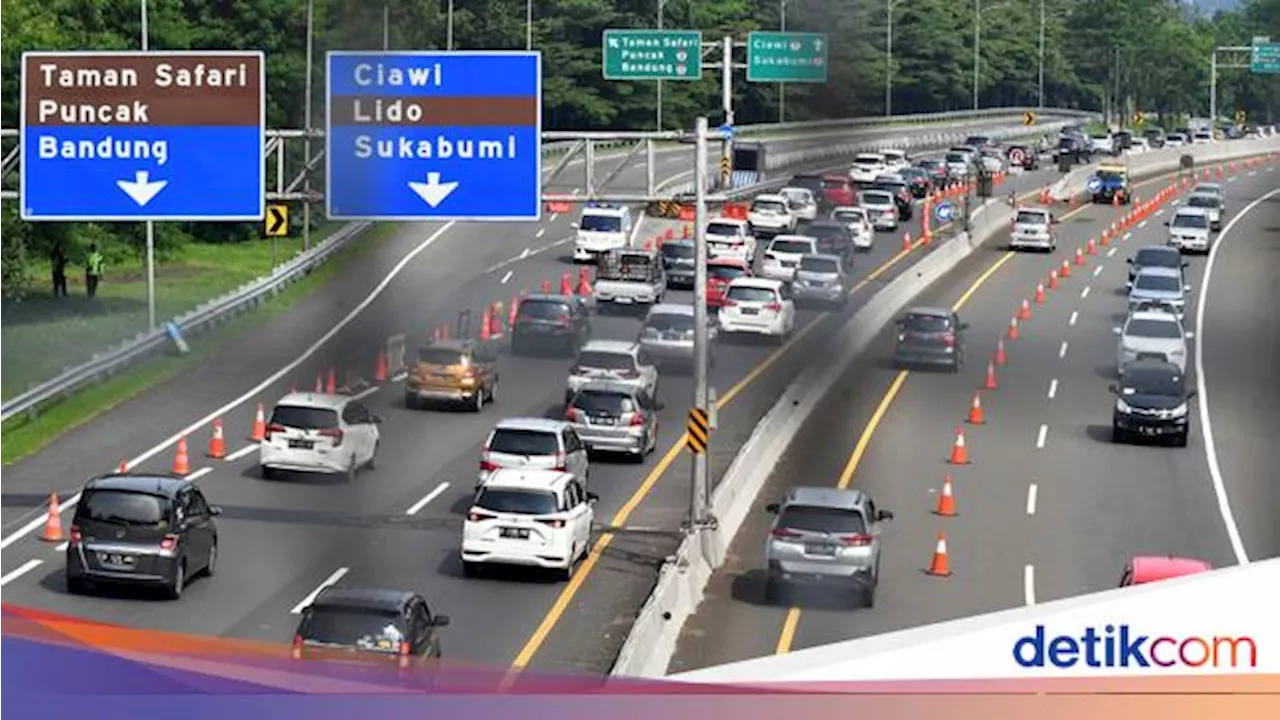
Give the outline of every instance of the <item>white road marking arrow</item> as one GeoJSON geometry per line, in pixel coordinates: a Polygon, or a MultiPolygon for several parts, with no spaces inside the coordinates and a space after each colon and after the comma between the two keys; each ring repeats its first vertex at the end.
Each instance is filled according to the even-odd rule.
{"type": "Polygon", "coordinates": [[[433,208],[437,207],[443,201],[459,186],[458,182],[440,183],[440,173],[427,173],[427,182],[409,182],[409,187],[428,204],[433,208]]]}
{"type": "Polygon", "coordinates": [[[161,180],[153,182],[149,182],[149,171],[138,171],[135,175],[135,180],[131,181],[125,180],[118,180],[117,185],[122,190],[141,207],[147,204],[161,191],[168,185],[168,181],[161,180]]]}

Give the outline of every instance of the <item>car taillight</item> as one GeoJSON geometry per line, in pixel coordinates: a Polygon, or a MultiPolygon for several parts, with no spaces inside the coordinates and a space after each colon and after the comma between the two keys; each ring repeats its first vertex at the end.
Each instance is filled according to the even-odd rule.
{"type": "Polygon", "coordinates": [[[481,512],[475,511],[473,510],[468,513],[467,520],[470,522],[479,522],[487,520],[495,519],[496,516],[481,512]]]}
{"type": "Polygon", "coordinates": [[[630,424],[632,427],[643,426],[646,420],[646,416],[641,412],[637,412],[633,414],[630,424]]]}
{"type": "Polygon", "coordinates": [[[499,470],[499,465],[486,458],[481,458],[479,465],[481,471],[488,472],[499,470]]]}
{"type": "Polygon", "coordinates": [[[764,305],[764,309],[773,312],[780,312],[782,309],[782,304],[775,302],[764,305]]]}
{"type": "Polygon", "coordinates": [[[70,529],[69,538],[69,544],[79,544],[82,540],[82,532],[78,525],[72,525],[70,529]]]}
{"type": "Polygon", "coordinates": [[[569,327],[572,323],[571,318],[566,316],[557,318],[556,323],[557,325],[565,327],[569,327]]]}
{"type": "Polygon", "coordinates": [[[941,339],[944,345],[951,347],[955,345],[956,338],[954,334],[948,333],[943,335],[941,339]]]}
{"type": "Polygon", "coordinates": [[[168,534],[163,537],[159,545],[160,551],[170,552],[176,549],[178,542],[178,536],[173,534],[168,534]]]}
{"type": "Polygon", "coordinates": [[[568,408],[565,415],[567,422],[580,422],[582,418],[582,412],[576,408],[568,408]]]}
{"type": "Polygon", "coordinates": [[[302,635],[295,635],[292,640],[291,653],[291,657],[296,660],[301,659],[305,641],[302,635]]]}
{"type": "Polygon", "coordinates": [[[399,657],[398,662],[399,667],[403,669],[409,666],[412,649],[411,645],[408,641],[403,641],[399,644],[398,653],[399,657]]]}
{"type": "Polygon", "coordinates": [[[840,538],[846,545],[857,546],[866,546],[871,544],[872,540],[872,536],[861,534],[851,534],[842,536],[840,538]]]}
{"type": "Polygon", "coordinates": [[[565,521],[561,519],[538,519],[535,521],[557,529],[565,527],[565,521]]]}
{"type": "Polygon", "coordinates": [[[773,537],[781,539],[790,539],[800,537],[800,533],[784,528],[776,528],[771,533],[773,537]]]}
{"type": "Polygon", "coordinates": [[[265,436],[266,439],[270,439],[271,435],[275,433],[280,433],[285,432],[286,428],[282,425],[274,423],[266,427],[265,436]]]}
{"type": "Polygon", "coordinates": [[[557,471],[563,472],[567,471],[567,457],[565,453],[557,453],[553,469],[557,471]]]}
{"type": "Polygon", "coordinates": [[[726,297],[723,301],[723,305],[727,308],[732,307],[736,307],[739,303],[735,300],[726,297]]]}
{"type": "Polygon", "coordinates": [[[344,437],[344,431],[337,428],[325,428],[327,429],[322,429],[317,432],[318,436],[331,438],[335,447],[342,444],[344,437]]]}

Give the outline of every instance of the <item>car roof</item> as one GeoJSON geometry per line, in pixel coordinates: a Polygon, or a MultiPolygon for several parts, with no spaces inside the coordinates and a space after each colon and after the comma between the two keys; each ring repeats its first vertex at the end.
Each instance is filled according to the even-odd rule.
{"type": "Polygon", "coordinates": [[[350,397],[344,395],[308,392],[290,392],[277,401],[276,406],[293,406],[340,410],[350,401],[350,397]]]}
{"type": "Polygon", "coordinates": [[[309,605],[309,609],[326,608],[349,608],[374,609],[389,612],[401,612],[415,596],[414,592],[403,590],[377,589],[331,586],[323,589],[309,605]]]}
{"type": "Polygon", "coordinates": [[[591,214],[602,215],[625,215],[628,211],[625,207],[615,206],[592,206],[588,205],[581,210],[583,215],[591,214]]]}
{"type": "Polygon", "coordinates": [[[751,270],[751,264],[741,258],[733,257],[720,256],[707,259],[707,266],[728,266],[751,270]]]}
{"type": "Polygon", "coordinates": [[[1168,311],[1151,309],[1153,310],[1136,310],[1128,314],[1129,320],[1142,320],[1162,322],[1171,322],[1176,323],[1180,321],[1175,313],[1168,311]]]}
{"type": "Polygon", "coordinates": [[[581,352],[586,352],[590,351],[607,353],[630,354],[636,351],[638,347],[636,343],[632,341],[619,340],[591,339],[586,342],[581,348],[581,352]]]}
{"type": "Polygon", "coordinates": [[[780,195],[775,193],[766,193],[758,195],[753,198],[753,202],[758,201],[765,201],[785,203],[786,199],[780,195]]]}
{"type": "Polygon", "coordinates": [[[878,183],[889,183],[898,184],[903,183],[902,178],[896,174],[882,174],[875,177],[873,182],[878,183]]]}
{"type": "Polygon", "coordinates": [[[771,239],[770,243],[783,240],[788,241],[804,241],[816,243],[817,239],[810,236],[795,234],[781,234],[783,235],[778,235],[771,239]]]}
{"type": "Polygon", "coordinates": [[[905,314],[910,315],[928,316],[950,318],[952,314],[951,309],[938,306],[916,306],[908,309],[905,314]]]}
{"type": "Polygon", "coordinates": [[[866,495],[863,491],[855,489],[840,489],[828,487],[802,487],[791,488],[786,494],[783,501],[783,505],[797,505],[851,510],[860,508],[866,499],[866,495]]]}
{"type": "Polygon", "coordinates": [[[845,228],[844,223],[827,218],[819,218],[807,224],[806,229],[817,227],[822,228],[838,228],[842,230],[845,228]]]}
{"type": "MultiPolygon", "coordinates": [[[[661,303],[652,307],[649,312],[649,315],[664,314],[694,316],[694,307],[690,305],[671,303],[661,303]]],[[[715,260],[709,260],[707,264],[711,264],[715,260]]]]}
{"type": "Polygon", "coordinates": [[[95,477],[89,480],[84,487],[84,491],[114,491],[133,492],[173,497],[184,489],[195,486],[194,481],[184,477],[165,473],[147,474],[113,473],[95,477]]]}
{"type": "Polygon", "coordinates": [[[1193,193],[1198,192],[1207,192],[1217,194],[1221,193],[1223,190],[1222,184],[1218,183],[1213,183],[1204,182],[1200,183],[1197,183],[1193,189],[1193,193]]]}
{"type": "Polygon", "coordinates": [[[849,178],[846,176],[839,173],[823,173],[820,178],[826,181],[836,181],[849,182],[849,178]]]}
{"type": "Polygon", "coordinates": [[[781,281],[773,279],[752,277],[740,277],[733,279],[730,283],[730,288],[735,287],[751,287],[765,289],[780,290],[785,284],[781,281]]]}
{"type": "Polygon", "coordinates": [[[452,339],[430,340],[421,347],[425,348],[454,350],[461,351],[466,351],[475,347],[477,343],[475,339],[452,339]]]}
{"type": "Polygon", "coordinates": [[[579,387],[574,393],[575,398],[579,393],[594,392],[626,395],[634,397],[644,390],[639,386],[602,378],[589,380],[579,387]]]}
{"type": "Polygon", "coordinates": [[[892,193],[886,190],[880,190],[870,189],[862,191],[861,195],[862,195],[864,199],[868,196],[889,198],[887,199],[892,202],[892,193]]]}
{"type": "Polygon", "coordinates": [[[1025,212],[1046,215],[1046,216],[1050,215],[1050,211],[1046,208],[1040,207],[1022,206],[1017,208],[1017,213],[1021,213],[1025,212]]]}
{"type": "Polygon", "coordinates": [[[744,226],[748,224],[748,221],[741,219],[721,216],[712,218],[707,222],[709,223],[714,222],[730,224],[740,226],[744,226]]]}
{"type": "Polygon", "coordinates": [[[680,238],[680,239],[665,240],[661,243],[663,248],[669,246],[684,246],[693,247],[695,244],[693,240],[680,238]]]}
{"type": "Polygon", "coordinates": [[[1217,201],[1221,201],[1221,195],[1215,192],[1203,190],[1196,190],[1189,194],[1187,198],[1188,201],[1195,198],[1205,198],[1217,201]]]}
{"type": "Polygon", "coordinates": [[[1180,268],[1174,268],[1163,266],[1144,266],[1138,272],[1138,276],[1159,276],[1177,278],[1182,278],[1182,273],[1180,268]]]}
{"type": "Polygon", "coordinates": [[[1169,556],[1135,556],[1130,563],[1133,571],[1133,582],[1137,584],[1173,578],[1213,570],[1212,565],[1203,560],[1192,558],[1169,556]]]}
{"type": "Polygon", "coordinates": [[[838,264],[841,262],[841,258],[835,255],[823,253],[810,253],[802,256],[802,260],[805,258],[812,258],[830,261],[838,264]]]}
{"type": "Polygon", "coordinates": [[[1176,248],[1165,245],[1146,245],[1138,248],[1135,252],[1135,258],[1138,254],[1145,253],[1151,254],[1154,253],[1166,253],[1172,255],[1177,255],[1181,256],[1181,252],[1176,248]]]}
{"type": "Polygon", "coordinates": [[[1208,214],[1206,208],[1184,206],[1177,208],[1176,214],[1180,215],[1197,216],[1203,216],[1208,214]]]}
{"type": "Polygon", "coordinates": [[[1134,373],[1151,372],[1159,372],[1174,376],[1182,376],[1184,373],[1178,366],[1166,360],[1153,358],[1141,358],[1127,362],[1123,365],[1123,369],[1129,377],[1133,377],[1134,373]]]}
{"type": "Polygon", "coordinates": [[[553,490],[562,486],[574,478],[573,474],[565,471],[538,469],[500,468],[492,473],[485,482],[485,488],[496,487],[514,489],[537,490],[553,490]]]}
{"type": "Polygon", "coordinates": [[[495,424],[494,430],[524,430],[546,432],[559,432],[568,424],[563,420],[540,417],[509,417],[501,420],[495,424]]]}
{"type": "Polygon", "coordinates": [[[554,302],[566,304],[571,304],[574,300],[573,296],[554,293],[533,293],[521,299],[521,303],[529,301],[535,301],[554,302]]]}
{"type": "Polygon", "coordinates": [[[832,213],[841,212],[854,212],[862,214],[865,214],[865,208],[853,206],[838,206],[832,209],[832,213]]]}
{"type": "Polygon", "coordinates": [[[796,186],[787,186],[780,189],[777,194],[781,195],[788,192],[799,193],[806,193],[812,195],[812,191],[810,189],[796,186]]]}

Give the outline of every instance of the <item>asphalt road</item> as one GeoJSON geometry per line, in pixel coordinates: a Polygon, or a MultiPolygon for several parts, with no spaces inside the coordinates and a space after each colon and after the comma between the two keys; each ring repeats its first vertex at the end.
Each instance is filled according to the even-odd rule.
{"type": "MultiPolygon", "coordinates": [[[[1196,556],[1221,567],[1238,562],[1227,525],[1238,526],[1251,560],[1272,557],[1280,550],[1274,517],[1280,498],[1266,444],[1277,424],[1276,347],[1280,337],[1270,299],[1280,243],[1280,200],[1274,163],[1229,176],[1226,186],[1232,215],[1266,194],[1267,198],[1220,236],[1200,341],[1205,342],[1202,398],[1207,395],[1220,473],[1207,462],[1204,427],[1193,406],[1193,430],[1188,448],[1111,444],[1110,426],[1117,339],[1111,329],[1125,319],[1126,258],[1140,245],[1165,243],[1168,206],[1077,268],[1020,327],[1021,338],[1006,342],[1007,364],[996,368],[999,389],[980,392],[985,425],[966,424],[974,395],[983,385],[988,362],[1023,299],[1090,238],[1097,239],[1118,214],[1106,206],[1088,206],[1065,221],[1056,255],[1012,254],[993,241],[921,295],[914,304],[953,306],[969,324],[967,367],[960,373],[899,371],[889,361],[894,338],[883,332],[816,412],[761,494],[696,614],[685,627],[670,672],[690,670],[1113,588],[1128,558],[1145,553],[1196,556]],[[864,489],[897,516],[884,530],[881,578],[875,608],[852,608],[834,593],[808,594],[794,607],[768,605],[763,595],[763,544],[771,518],[762,508],[794,485],[840,485],[864,489]],[[938,532],[946,532],[952,577],[926,575],[938,532]],[[959,516],[946,518],[933,514],[944,477],[952,475],[959,516]],[[963,426],[971,464],[957,467],[948,463],[952,442],[963,426]],[[1220,481],[1228,510],[1223,510],[1214,485],[1220,481]]],[[[1206,258],[1192,257],[1188,276],[1197,294],[1203,286],[1206,258]]]]}
{"type": "MultiPolygon", "coordinates": [[[[311,387],[317,373],[337,364],[371,379],[378,346],[390,335],[407,332],[413,344],[463,310],[475,311],[574,269],[567,263],[569,218],[552,216],[542,225],[409,225],[357,261],[322,292],[232,342],[211,364],[175,379],[68,434],[39,455],[5,470],[4,601],[131,626],[288,641],[298,617],[291,611],[325,583],[418,589],[454,622],[444,641],[447,657],[490,664],[601,671],[609,666],[675,537],[649,534],[620,535],[568,586],[517,573],[498,580],[463,580],[456,556],[462,514],[468,505],[481,440],[500,416],[556,414],[569,359],[502,358],[499,402],[481,414],[406,411],[398,382],[371,387],[365,402],[385,417],[377,469],[362,474],[353,485],[321,477],[262,481],[247,437],[257,401],[267,405],[291,388],[311,387]],[[232,457],[218,462],[201,457],[210,432],[204,423],[190,436],[193,468],[211,501],[223,507],[219,575],[193,583],[179,602],[160,602],[134,592],[72,597],[63,588],[61,556],[50,546],[14,532],[39,515],[50,490],[67,499],[88,476],[110,470],[122,459],[144,453],[135,470],[168,470],[174,450],[165,437],[220,406],[232,457]]],[[[759,418],[795,373],[815,356],[839,317],[804,311],[795,340],[781,348],[751,343],[719,350],[713,379],[722,399],[721,427],[714,440],[713,473],[717,478],[759,418]]],[[[593,462],[592,489],[601,495],[597,516],[617,523],[674,530],[684,513],[687,458],[677,446],[691,388],[687,377],[663,378],[660,449],[644,465],[593,462]]],[[[848,310],[925,251],[902,252],[900,235],[886,235],[858,262],[857,275],[865,278],[848,310]]],[[[612,316],[595,320],[596,337],[633,338],[639,320],[612,316]]],[[[661,154],[659,178],[687,171],[688,153],[661,154]]],[[[644,183],[642,167],[621,173],[616,189],[634,192],[644,183]]],[[[1016,178],[1008,187],[1040,187],[1051,175],[1040,173],[1016,178]]],[[[640,238],[664,228],[660,221],[647,220],[640,238]]],[[[602,177],[616,160],[602,161],[596,177],[602,177]]]]}

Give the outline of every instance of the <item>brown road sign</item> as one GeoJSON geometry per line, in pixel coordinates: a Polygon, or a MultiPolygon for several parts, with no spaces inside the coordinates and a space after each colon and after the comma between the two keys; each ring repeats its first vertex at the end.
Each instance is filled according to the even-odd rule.
{"type": "Polygon", "coordinates": [[[268,206],[267,211],[267,216],[265,224],[265,233],[267,237],[283,237],[288,235],[289,231],[289,206],[285,204],[273,204],[268,206]]]}
{"type": "Polygon", "coordinates": [[[686,436],[689,447],[694,453],[701,454],[705,452],[708,446],[710,430],[708,413],[705,409],[693,408],[688,415],[686,436]]]}

